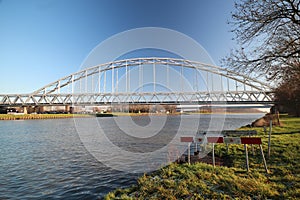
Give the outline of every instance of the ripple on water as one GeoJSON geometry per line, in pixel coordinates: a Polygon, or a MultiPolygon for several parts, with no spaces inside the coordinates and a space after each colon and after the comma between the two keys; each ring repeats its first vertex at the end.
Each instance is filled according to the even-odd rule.
{"type": "MultiPolygon", "coordinates": [[[[0,121],[0,199],[51,199],[56,198],[83,199],[94,199],[102,197],[108,192],[118,187],[124,187],[133,184],[138,176],[137,174],[128,174],[124,172],[116,171],[107,167],[92,157],[86,150],[82,144],[76,131],[73,119],[60,119],[58,120],[44,120],[6,121],[0,121]]],[[[230,129],[249,123],[259,116],[243,118],[239,116],[231,119],[226,119],[226,125],[230,129]]],[[[146,146],[142,141],[139,143],[131,144],[130,148],[139,148],[139,145],[146,146]]],[[[139,118],[138,123],[143,126],[147,126],[149,122],[149,118],[144,122],[139,118]]],[[[112,133],[116,132],[112,123],[108,123],[112,133]]],[[[122,146],[126,146],[126,141],[122,140],[118,145],[122,146]]],[[[174,127],[171,122],[171,127],[166,127],[166,130],[172,130],[174,127]]],[[[112,135],[112,137],[119,139],[120,135],[112,135]]],[[[105,119],[106,121],[113,119],[105,119]]]]}

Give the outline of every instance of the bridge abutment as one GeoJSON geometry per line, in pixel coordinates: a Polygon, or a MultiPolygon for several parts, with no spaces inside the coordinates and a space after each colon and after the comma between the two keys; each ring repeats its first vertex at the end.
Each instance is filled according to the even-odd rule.
{"type": "Polygon", "coordinates": [[[27,106],[23,106],[25,107],[22,107],[23,111],[24,114],[28,114],[27,106]]]}

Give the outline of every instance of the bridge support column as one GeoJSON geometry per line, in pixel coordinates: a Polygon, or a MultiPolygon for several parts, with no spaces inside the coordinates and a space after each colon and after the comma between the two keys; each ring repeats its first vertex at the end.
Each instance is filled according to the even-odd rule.
{"type": "Polygon", "coordinates": [[[27,109],[27,107],[25,105],[23,108],[23,112],[24,114],[28,114],[27,109]]]}
{"type": "Polygon", "coordinates": [[[72,106],[68,105],[66,105],[65,108],[65,112],[72,114],[73,114],[74,108],[72,106]]]}

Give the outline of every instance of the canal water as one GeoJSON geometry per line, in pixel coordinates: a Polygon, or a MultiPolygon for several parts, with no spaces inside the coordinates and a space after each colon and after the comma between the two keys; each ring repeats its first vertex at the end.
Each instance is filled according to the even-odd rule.
{"type": "MultiPolygon", "coordinates": [[[[32,120],[0,121],[0,199],[96,199],[101,198],[110,191],[116,188],[129,186],[135,183],[137,178],[142,173],[130,173],[126,170],[120,171],[118,167],[112,168],[96,159],[87,149],[78,132],[78,118],[77,122],[72,119],[50,119],[48,120],[32,120]]],[[[120,140],[120,123],[124,121],[122,129],[124,129],[124,124],[128,124],[128,131],[136,131],[131,128],[133,124],[127,123],[128,118],[140,127],[147,126],[153,118],[145,116],[139,116],[137,117],[117,117],[119,121],[116,122],[116,118],[96,118],[84,119],[86,124],[90,120],[97,120],[106,132],[111,133],[109,139],[118,143],[127,151],[134,149],[136,151],[152,151],[152,149],[141,148],[141,145],[145,146],[145,141],[141,143],[135,141],[134,145],[130,144],[131,140],[120,140]]],[[[250,123],[263,114],[235,114],[226,116],[223,129],[235,129],[239,127],[250,123]]],[[[172,116],[167,119],[168,123],[164,126],[162,132],[167,131],[171,132],[177,129],[176,125],[184,116],[172,116]]],[[[208,123],[211,115],[202,115],[198,129],[201,131],[208,123]]],[[[108,149],[104,154],[114,160],[114,155],[108,149]]],[[[195,121],[195,116],[185,116],[189,121],[195,121]]],[[[161,143],[155,148],[161,148],[161,143]]],[[[159,116],[153,116],[159,120],[159,116]]]]}

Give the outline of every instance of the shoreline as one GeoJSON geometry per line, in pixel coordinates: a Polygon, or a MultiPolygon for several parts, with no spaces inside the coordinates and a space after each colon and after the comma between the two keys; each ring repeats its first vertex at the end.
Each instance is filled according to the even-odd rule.
{"type": "Polygon", "coordinates": [[[92,116],[85,114],[17,114],[19,115],[11,114],[0,114],[0,120],[30,120],[47,119],[56,119],[73,118],[90,117],[92,116]]]}
{"type": "Polygon", "coordinates": [[[3,120],[26,120],[47,119],[62,119],[66,118],[95,117],[115,117],[132,116],[130,117],[139,116],[169,116],[190,115],[224,115],[228,114],[232,115],[249,114],[247,115],[264,114],[266,113],[258,112],[248,113],[228,112],[213,112],[209,113],[205,112],[206,113],[196,112],[187,112],[179,113],[181,112],[171,113],[132,113],[113,112],[109,113],[105,113],[87,114],[0,114],[0,121],[3,120]]]}
{"type": "MultiPolygon", "coordinates": [[[[244,199],[250,199],[254,198],[263,199],[275,199],[279,198],[288,199],[290,198],[295,199],[299,197],[299,193],[291,185],[299,186],[300,180],[299,176],[291,176],[291,174],[298,174],[300,163],[296,161],[300,159],[299,151],[300,133],[300,118],[285,115],[281,116],[284,126],[274,126],[272,129],[272,143],[271,152],[270,156],[267,161],[269,173],[266,173],[262,165],[259,149],[255,147],[249,155],[250,173],[245,168],[244,148],[243,145],[231,145],[229,153],[226,149],[226,145],[216,145],[216,154],[228,160],[229,166],[213,166],[206,163],[182,164],[172,163],[153,172],[146,173],[138,178],[136,184],[124,188],[120,187],[106,194],[103,199],[137,199],[154,198],[163,199],[167,198],[178,199],[185,199],[193,197],[196,199],[231,199],[232,197],[244,199]]],[[[255,128],[245,128],[249,130],[257,130],[258,134],[262,139],[265,155],[267,156],[268,136],[260,126],[255,128]]]]}

